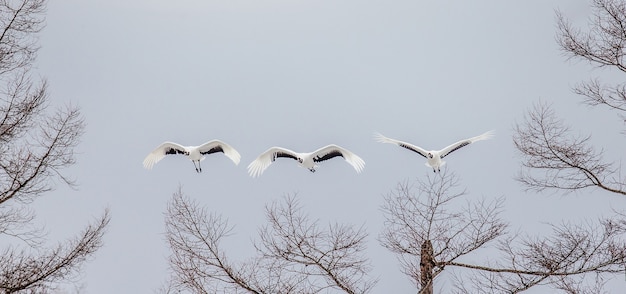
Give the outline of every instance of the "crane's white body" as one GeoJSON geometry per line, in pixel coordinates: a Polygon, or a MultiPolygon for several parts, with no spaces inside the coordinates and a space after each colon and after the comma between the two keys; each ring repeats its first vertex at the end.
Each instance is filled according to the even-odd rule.
{"type": "Polygon", "coordinates": [[[445,163],[442,159],[451,153],[463,147],[475,142],[492,138],[494,135],[494,131],[489,131],[485,133],[471,138],[458,141],[440,150],[434,150],[428,151],[418,146],[405,142],[389,138],[386,137],[379,133],[375,133],[375,140],[382,143],[388,143],[397,145],[415,152],[419,154],[427,159],[426,166],[433,168],[434,173],[440,171],[441,166],[445,165],[445,163]]]}
{"type": "Polygon", "coordinates": [[[360,157],[344,148],[332,144],[309,153],[300,153],[281,147],[272,147],[257,157],[248,167],[249,174],[253,177],[259,177],[269,166],[273,162],[279,157],[284,157],[291,158],[298,161],[299,165],[315,173],[318,161],[319,162],[333,158],[337,156],[341,156],[359,173],[363,170],[365,163],[360,157]]]}
{"type": "Polygon", "coordinates": [[[167,155],[181,154],[186,156],[193,162],[197,172],[201,172],[202,170],[199,162],[205,159],[205,155],[218,152],[222,152],[237,165],[239,164],[241,156],[236,150],[229,145],[219,140],[213,140],[198,146],[185,146],[171,142],[165,142],[160,145],[148,155],[143,161],[143,165],[146,169],[150,169],[167,155]]]}

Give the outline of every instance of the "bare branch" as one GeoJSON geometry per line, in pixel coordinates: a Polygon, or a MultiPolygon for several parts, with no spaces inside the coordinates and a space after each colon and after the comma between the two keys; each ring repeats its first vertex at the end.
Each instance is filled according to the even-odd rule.
{"type": "Polygon", "coordinates": [[[43,244],[43,238],[44,234],[42,229],[34,227],[33,222],[35,218],[34,212],[24,205],[18,204],[14,205],[6,205],[0,206],[0,235],[4,235],[16,238],[22,241],[30,247],[36,247],[43,244]]]}
{"type": "Polygon", "coordinates": [[[611,178],[617,172],[610,163],[602,162],[602,152],[597,152],[589,144],[590,136],[584,137],[576,137],[572,135],[570,129],[564,125],[562,121],[558,120],[550,106],[542,103],[536,105],[528,113],[523,124],[516,124],[514,139],[515,146],[522,156],[522,169],[517,178],[529,190],[542,191],[546,189],[557,189],[569,192],[594,186],[613,193],[626,195],[626,191],[621,190],[621,180],[611,178]]]}
{"type": "Polygon", "coordinates": [[[69,108],[61,110],[46,119],[39,127],[39,133],[34,140],[27,140],[23,145],[17,146],[10,144],[4,145],[14,152],[5,153],[0,159],[0,204],[12,199],[24,203],[29,203],[37,196],[53,188],[51,179],[57,178],[72,186],[72,181],[61,174],[62,169],[75,163],[73,147],[77,145],[84,128],[84,122],[77,108],[69,108]]]}
{"type": "MultiPolygon", "coordinates": [[[[571,24],[561,13],[557,11],[557,42],[564,54],[570,58],[586,60],[595,65],[602,67],[608,67],[618,69],[621,73],[626,73],[625,55],[626,51],[626,2],[619,0],[592,0],[593,14],[588,32],[583,32],[579,29],[573,28],[571,24]]],[[[613,110],[619,111],[622,119],[626,120],[626,83],[614,85],[602,84],[595,79],[590,81],[581,83],[574,88],[574,93],[584,96],[584,103],[593,106],[604,105],[613,110]]]]}
{"type": "Polygon", "coordinates": [[[23,0],[19,1],[3,0],[0,3],[0,76],[11,72],[17,69],[22,69],[30,67],[38,50],[36,34],[43,28],[44,19],[43,15],[45,11],[45,0],[23,0]]]}
{"type": "Polygon", "coordinates": [[[27,71],[21,71],[15,75],[13,79],[8,84],[4,96],[0,99],[3,103],[0,107],[0,114],[2,115],[0,121],[0,142],[6,144],[20,138],[28,131],[36,126],[38,117],[46,107],[45,103],[48,97],[46,93],[47,85],[45,80],[39,85],[35,86],[29,77],[27,71]]]}
{"type": "Polygon", "coordinates": [[[593,0],[592,3],[594,14],[592,18],[590,32],[584,33],[577,29],[573,28],[569,21],[559,12],[557,12],[557,41],[562,50],[567,56],[582,58],[600,66],[612,66],[626,73],[626,67],[624,62],[624,58],[626,42],[626,6],[623,1],[613,0],[593,0]]]}
{"type": "Polygon", "coordinates": [[[574,89],[574,93],[584,96],[586,99],[583,101],[590,106],[605,105],[615,110],[622,112],[626,112],[626,84],[622,84],[615,86],[610,86],[602,84],[597,78],[588,82],[584,82],[577,85],[574,89]]]}
{"type": "Polygon", "coordinates": [[[291,272],[303,277],[299,281],[305,281],[304,277],[308,277],[306,289],[313,293],[329,287],[336,287],[347,293],[365,293],[370,291],[376,281],[367,278],[367,274],[371,269],[366,258],[362,257],[362,253],[365,249],[365,239],[367,235],[362,228],[355,231],[352,227],[336,224],[329,226],[328,231],[320,230],[317,221],[312,221],[300,212],[300,208],[294,197],[287,197],[284,205],[274,203],[266,208],[269,225],[260,231],[261,243],[257,248],[264,258],[279,261],[285,261],[291,272]],[[325,282],[318,282],[313,277],[322,277],[325,282]]]}
{"type": "Polygon", "coordinates": [[[224,284],[223,289],[242,289],[254,293],[261,293],[248,283],[248,277],[242,276],[243,273],[230,264],[219,246],[221,240],[229,234],[232,229],[225,220],[219,216],[209,213],[194,201],[183,195],[180,188],[168,205],[165,222],[166,226],[166,237],[172,253],[169,259],[170,267],[173,272],[172,282],[176,288],[189,289],[196,293],[214,293],[218,286],[216,282],[224,284]]]}
{"type": "Polygon", "coordinates": [[[612,218],[600,219],[597,225],[589,223],[580,225],[566,224],[558,226],[553,226],[553,234],[545,238],[538,238],[526,237],[517,241],[512,238],[502,240],[499,244],[499,248],[506,258],[492,264],[483,266],[454,262],[447,264],[477,271],[471,280],[476,284],[476,288],[489,289],[504,293],[516,293],[541,284],[551,284],[554,288],[575,293],[583,293],[601,286],[602,282],[599,278],[601,274],[610,273],[623,273],[626,260],[626,245],[623,241],[626,233],[626,228],[623,224],[623,219],[615,220],[617,216],[612,218]],[[584,282],[589,275],[596,278],[591,287],[584,282]]]}
{"type": "Polygon", "coordinates": [[[0,289],[5,293],[10,293],[25,290],[37,292],[50,288],[52,283],[57,283],[61,281],[69,281],[77,275],[82,264],[102,246],[102,238],[110,219],[108,209],[103,216],[93,224],[88,225],[80,235],[73,240],[41,253],[32,253],[12,248],[5,249],[0,255],[0,275],[0,289]]]}

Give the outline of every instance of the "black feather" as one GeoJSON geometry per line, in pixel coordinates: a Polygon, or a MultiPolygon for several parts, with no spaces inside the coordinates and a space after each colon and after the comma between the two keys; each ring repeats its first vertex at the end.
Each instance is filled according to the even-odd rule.
{"type": "Polygon", "coordinates": [[[454,151],[455,151],[461,148],[470,144],[472,142],[468,141],[466,141],[460,144],[456,147],[452,149],[446,154],[442,155],[441,158],[443,158],[454,151]]]}
{"type": "Polygon", "coordinates": [[[199,152],[203,155],[210,154],[218,152],[222,152],[222,153],[224,152],[222,147],[221,146],[217,146],[215,147],[214,147],[208,150],[209,151],[199,152]]]}
{"type": "Polygon", "coordinates": [[[171,148],[165,148],[165,153],[166,155],[177,154],[181,154],[188,155],[188,152],[178,149],[169,147],[171,148]]]}
{"type": "Polygon", "coordinates": [[[272,162],[275,161],[276,158],[281,157],[287,158],[291,158],[295,160],[297,160],[299,159],[295,156],[289,153],[280,152],[276,152],[276,154],[275,152],[273,157],[272,155],[272,162]]]}
{"type": "Polygon", "coordinates": [[[317,156],[314,158],[313,159],[314,162],[319,162],[323,161],[339,156],[343,157],[343,155],[340,151],[336,150],[334,150],[322,156],[317,156]]]}
{"type": "Polygon", "coordinates": [[[427,156],[423,154],[415,149],[414,150],[411,146],[400,143],[399,142],[399,146],[410,150],[426,158],[427,158],[427,156]]]}

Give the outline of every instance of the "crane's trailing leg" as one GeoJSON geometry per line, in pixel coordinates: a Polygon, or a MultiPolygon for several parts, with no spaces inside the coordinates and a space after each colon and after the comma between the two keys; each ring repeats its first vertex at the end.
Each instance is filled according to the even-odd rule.
{"type": "Polygon", "coordinates": [[[197,174],[198,173],[202,172],[200,165],[200,163],[198,160],[198,165],[196,165],[196,161],[192,161],[196,170],[197,174]]]}

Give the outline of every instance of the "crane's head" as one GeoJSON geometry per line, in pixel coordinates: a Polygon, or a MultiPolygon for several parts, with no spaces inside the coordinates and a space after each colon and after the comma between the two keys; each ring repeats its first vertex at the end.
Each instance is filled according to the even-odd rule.
{"type": "Polygon", "coordinates": [[[298,157],[297,160],[300,164],[302,164],[304,160],[302,159],[304,158],[298,157]]]}
{"type": "Polygon", "coordinates": [[[430,152],[426,155],[428,155],[428,157],[432,159],[434,157],[432,153],[430,152]]]}

